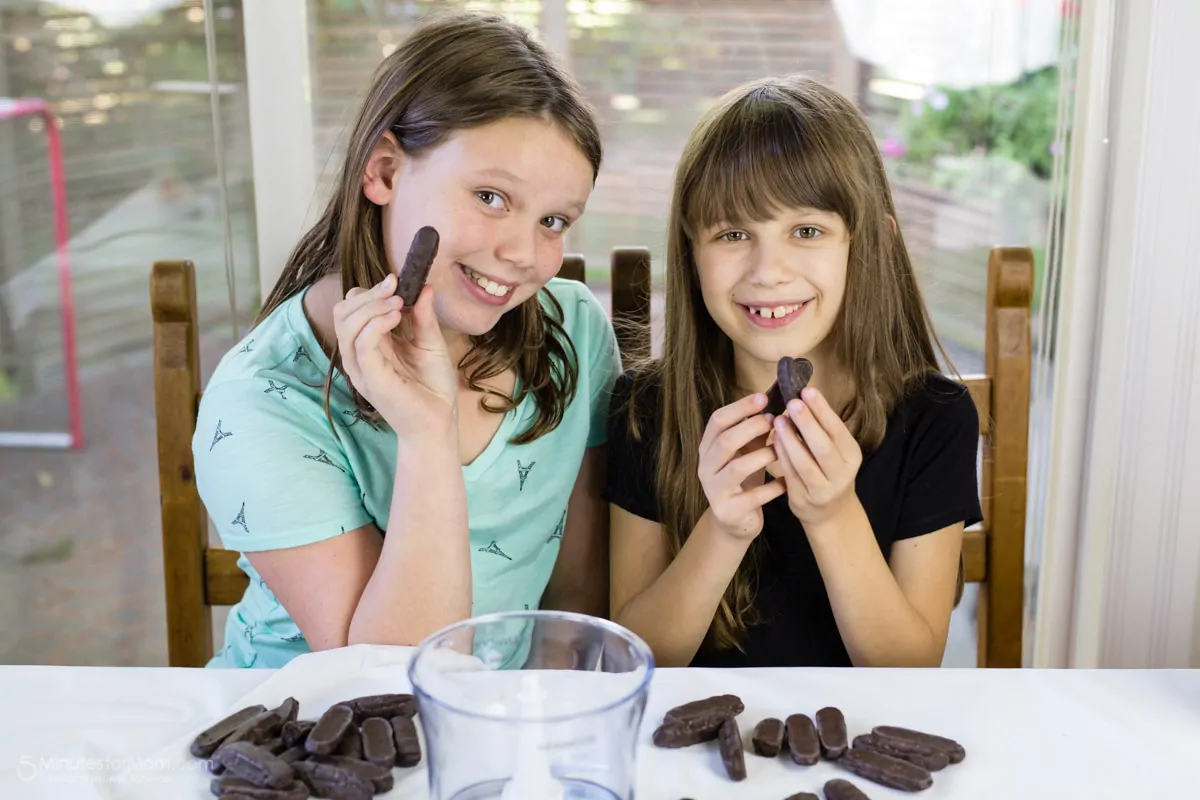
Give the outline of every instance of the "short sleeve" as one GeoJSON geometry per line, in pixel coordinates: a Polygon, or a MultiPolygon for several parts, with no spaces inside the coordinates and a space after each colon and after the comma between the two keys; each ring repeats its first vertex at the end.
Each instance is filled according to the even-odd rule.
{"type": "Polygon", "coordinates": [[[225,546],[245,553],[307,545],[362,526],[372,521],[362,503],[360,490],[344,452],[328,426],[321,405],[297,391],[287,392],[284,384],[257,377],[226,381],[209,388],[202,397],[193,444],[197,486],[204,505],[225,546]]]}
{"type": "Polygon", "coordinates": [[[960,522],[968,526],[982,521],[977,465],[979,442],[979,420],[974,401],[964,387],[939,379],[937,387],[928,390],[918,412],[907,422],[913,426],[908,441],[909,449],[900,517],[895,536],[896,540],[921,536],[960,522]]]}
{"type": "Polygon", "coordinates": [[[586,372],[589,391],[589,432],[586,445],[591,448],[607,442],[607,424],[614,383],[621,372],[621,360],[612,323],[600,303],[590,291],[584,288],[580,293],[577,305],[585,335],[576,338],[576,344],[582,364],[581,370],[586,372]]]}
{"type": "Polygon", "coordinates": [[[655,477],[659,434],[660,430],[654,408],[657,404],[657,392],[642,392],[643,386],[639,384],[639,397],[631,401],[634,378],[631,371],[619,377],[614,385],[612,403],[608,423],[607,473],[603,496],[608,502],[644,519],[657,522],[661,521],[655,494],[655,477]],[[631,428],[630,413],[630,402],[636,402],[640,437],[635,439],[631,428]]]}

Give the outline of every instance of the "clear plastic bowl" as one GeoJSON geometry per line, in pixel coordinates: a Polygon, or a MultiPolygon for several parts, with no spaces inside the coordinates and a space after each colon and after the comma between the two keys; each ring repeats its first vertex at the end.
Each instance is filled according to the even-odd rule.
{"type": "Polygon", "coordinates": [[[408,669],[418,701],[432,800],[594,800],[633,800],[636,775],[636,744],[654,668],[653,657],[647,645],[633,633],[607,620],[563,612],[527,611],[477,617],[436,632],[420,645],[408,669]]]}

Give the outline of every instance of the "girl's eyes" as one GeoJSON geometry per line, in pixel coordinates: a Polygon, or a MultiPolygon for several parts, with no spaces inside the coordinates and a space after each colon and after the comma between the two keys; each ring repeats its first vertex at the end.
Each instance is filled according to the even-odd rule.
{"type": "MultiPolygon", "coordinates": [[[[504,210],[506,206],[506,200],[500,193],[490,190],[477,190],[475,194],[479,200],[489,207],[498,210],[504,210]]],[[[552,215],[540,219],[541,224],[552,232],[563,232],[572,225],[567,219],[556,215],[552,215]]]]}
{"type": "Polygon", "coordinates": [[[505,204],[504,199],[499,193],[488,190],[478,190],[476,195],[484,204],[496,209],[502,210],[505,204]]]}
{"type": "MultiPolygon", "coordinates": [[[[815,239],[822,235],[822,231],[818,228],[814,226],[800,226],[793,233],[799,238],[809,240],[815,239]]],[[[721,234],[717,238],[719,241],[730,242],[730,243],[747,241],[749,237],[744,231],[727,231],[721,234]]]]}

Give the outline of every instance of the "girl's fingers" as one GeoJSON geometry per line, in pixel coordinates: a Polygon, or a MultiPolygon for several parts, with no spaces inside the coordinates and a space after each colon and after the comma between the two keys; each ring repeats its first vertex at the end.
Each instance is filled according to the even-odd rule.
{"type": "Polygon", "coordinates": [[[752,489],[740,493],[731,499],[731,510],[733,514],[740,515],[748,514],[756,509],[761,508],[787,491],[787,487],[784,479],[774,479],[752,489]]]}
{"type": "Polygon", "coordinates": [[[371,319],[355,339],[353,347],[359,371],[369,372],[388,367],[381,346],[385,339],[389,339],[391,331],[399,325],[401,318],[400,309],[395,309],[385,314],[371,319]]]}
{"type": "Polygon", "coordinates": [[[805,445],[789,418],[780,417],[776,422],[776,441],[775,445],[787,478],[797,478],[810,493],[827,483],[827,479],[814,457],[805,445]]]}
{"type": "Polygon", "coordinates": [[[334,317],[335,325],[344,320],[372,301],[386,299],[394,295],[396,277],[390,273],[381,282],[370,288],[353,287],[347,293],[345,299],[334,305],[334,317]]]}
{"type": "MultiPolygon", "coordinates": [[[[772,444],[770,430],[767,434],[757,437],[742,448],[742,455],[765,447],[771,447],[772,444]]],[[[765,412],[762,416],[767,418],[768,422],[772,424],[771,430],[773,431],[773,423],[774,415],[765,412]]]]}
{"type": "Polygon", "coordinates": [[[399,312],[402,302],[399,298],[394,296],[383,299],[376,298],[359,307],[358,309],[335,324],[335,329],[339,343],[343,349],[353,344],[361,333],[372,320],[376,318],[399,312]]]}
{"type": "Polygon", "coordinates": [[[861,455],[861,449],[850,430],[821,393],[813,387],[808,387],[802,393],[802,399],[830,438],[834,447],[845,461],[852,462],[861,455]]]}
{"type": "Polygon", "coordinates": [[[770,430],[773,416],[765,414],[758,414],[743,420],[717,436],[712,441],[707,451],[701,449],[701,461],[711,473],[719,472],[736,457],[741,450],[751,442],[766,435],[770,430]]]}
{"type": "Polygon", "coordinates": [[[720,485],[732,491],[737,491],[746,479],[758,471],[763,470],[778,457],[772,448],[763,447],[730,461],[717,475],[720,485]]]}
{"type": "Polygon", "coordinates": [[[434,288],[427,284],[421,291],[408,316],[411,322],[411,341],[414,346],[424,350],[440,351],[446,349],[444,338],[434,310],[434,288]]]}
{"type": "MultiPolygon", "coordinates": [[[[341,356],[342,369],[355,387],[362,391],[364,387],[362,380],[363,370],[377,363],[372,357],[372,353],[365,349],[361,340],[364,333],[374,320],[387,318],[393,315],[398,324],[401,315],[398,309],[388,310],[374,309],[377,313],[372,313],[372,306],[368,306],[357,314],[336,327],[338,349],[341,356]]],[[[373,351],[378,352],[377,344],[373,351]]]]}
{"type": "Polygon", "coordinates": [[[759,413],[765,408],[767,400],[764,393],[754,393],[719,409],[712,414],[708,422],[700,444],[699,451],[702,455],[707,452],[713,441],[719,436],[746,418],[759,413]]]}
{"type": "Polygon", "coordinates": [[[794,400],[787,406],[787,413],[797,429],[804,444],[824,473],[828,475],[836,471],[842,458],[829,434],[816,417],[810,407],[798,400],[794,400]]]}

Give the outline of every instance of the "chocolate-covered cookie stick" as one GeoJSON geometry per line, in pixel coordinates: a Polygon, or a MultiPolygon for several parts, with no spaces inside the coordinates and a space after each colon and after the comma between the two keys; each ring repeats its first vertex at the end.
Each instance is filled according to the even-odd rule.
{"type": "Polygon", "coordinates": [[[402,298],[405,309],[411,308],[416,301],[428,277],[432,265],[437,255],[440,240],[438,232],[430,226],[423,226],[416,232],[398,277],[396,295],[402,298]]]}

